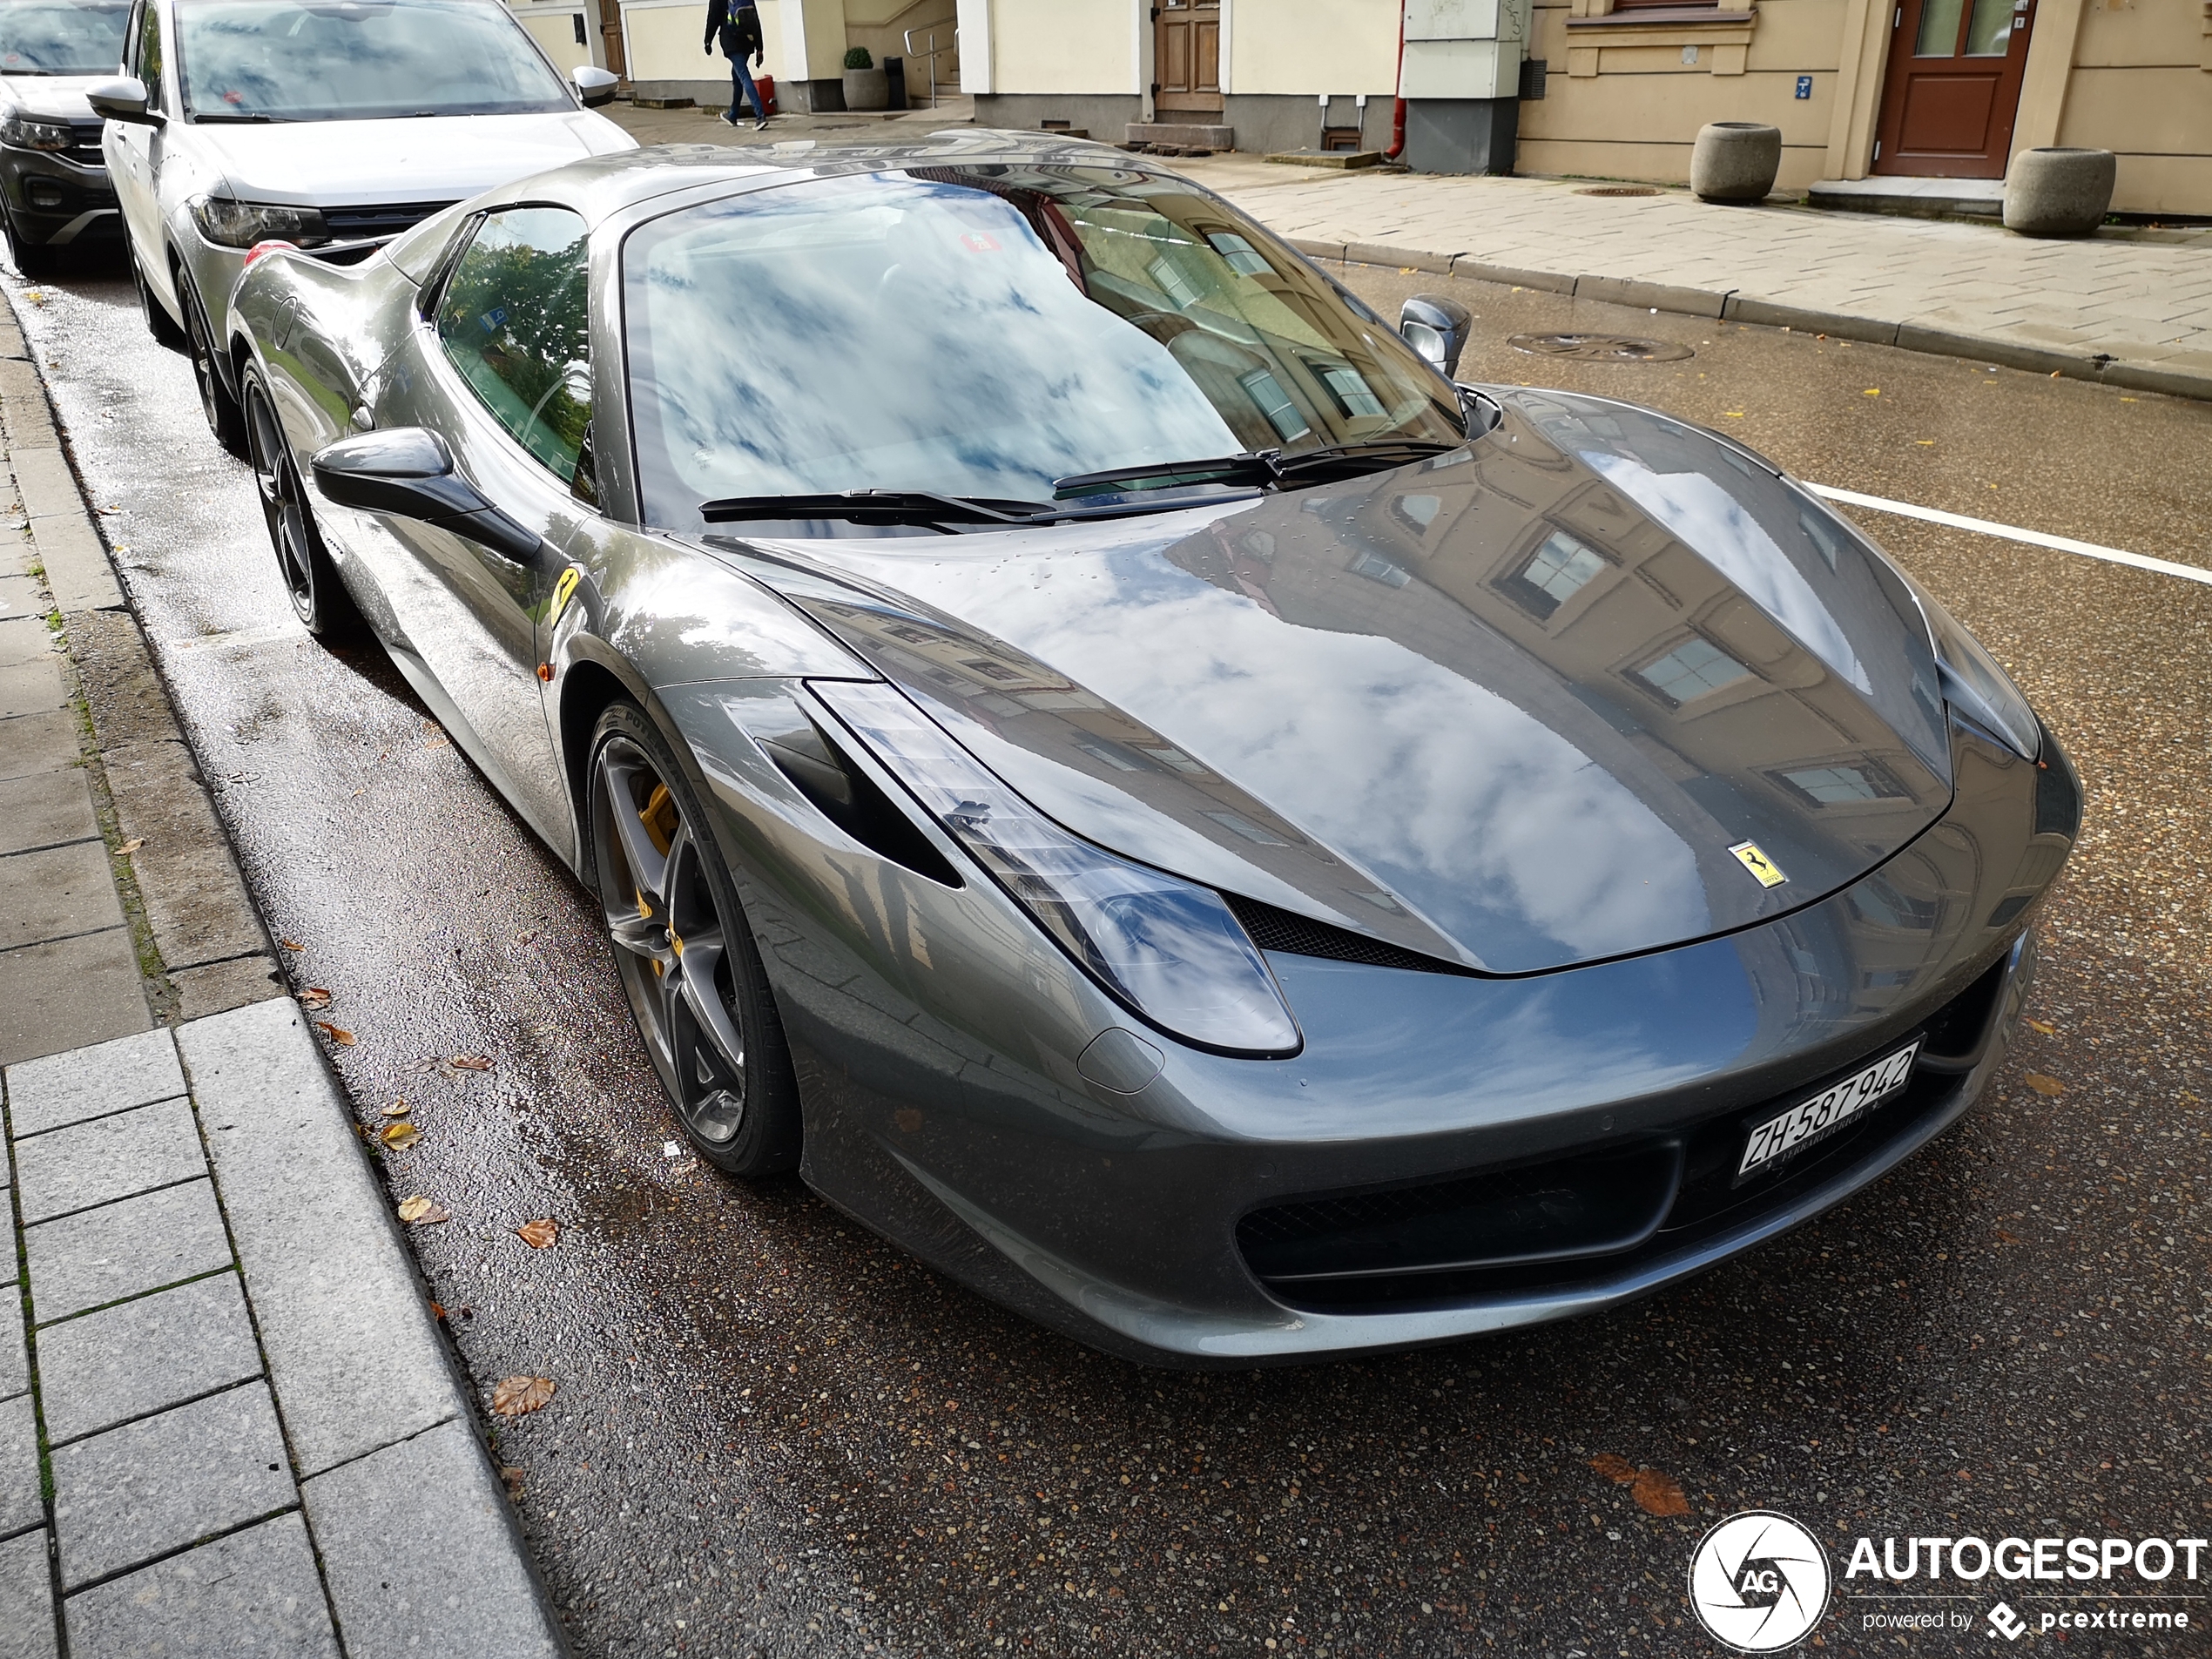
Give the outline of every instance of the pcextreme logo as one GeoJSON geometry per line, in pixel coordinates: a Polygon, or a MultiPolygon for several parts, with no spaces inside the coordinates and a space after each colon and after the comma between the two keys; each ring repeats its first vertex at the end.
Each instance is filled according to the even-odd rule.
{"type": "Polygon", "coordinates": [[[1811,1632],[1826,1609],[1831,1587],[1831,1571],[1826,1554],[1813,1534],[1791,1518],[1773,1512],[1752,1511],[1732,1515],[1716,1525],[1703,1538],[1694,1553],[1689,1575],[1689,1600],[1699,1621],[1717,1641],[1742,1653],[1769,1653],[1794,1645],[1811,1632]]]}

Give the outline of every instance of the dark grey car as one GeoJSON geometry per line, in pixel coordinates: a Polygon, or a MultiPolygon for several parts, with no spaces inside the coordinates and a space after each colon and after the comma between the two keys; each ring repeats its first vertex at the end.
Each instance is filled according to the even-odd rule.
{"type": "Polygon", "coordinates": [[[1739,445],[1646,410],[1579,395],[1452,384],[1463,314],[1446,300],[1412,304],[1401,335],[1238,212],[1165,170],[1095,145],[977,132],[903,149],[650,150],[577,164],[464,203],[351,269],[273,253],[251,266],[235,295],[236,357],[270,529],[301,620],[325,636],[365,625],[502,793],[597,893],[642,1032],[694,1145],[740,1175],[796,1168],[818,1193],[988,1295],[1110,1351],[1169,1364],[1250,1363],[1449,1339],[1616,1304],[1776,1235],[1886,1173],[1968,1109],[2001,1057],[2033,966],[2033,914],[2073,845],[2080,791],[2061,749],[1980,646],[1819,499],[1739,445]]]}
{"type": "Polygon", "coordinates": [[[130,10],[128,0],[0,0],[0,215],[17,266],[27,274],[41,273],[64,247],[114,242],[122,233],[118,212],[101,148],[103,122],[86,101],[84,89],[116,73],[130,10]]]}

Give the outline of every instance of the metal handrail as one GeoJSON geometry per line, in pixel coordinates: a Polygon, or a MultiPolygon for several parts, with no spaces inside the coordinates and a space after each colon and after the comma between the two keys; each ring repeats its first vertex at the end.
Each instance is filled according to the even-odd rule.
{"type": "Polygon", "coordinates": [[[928,64],[929,84],[929,106],[933,111],[938,107],[937,85],[934,65],[934,57],[947,51],[957,51],[959,30],[955,26],[952,45],[939,47],[934,28],[928,34],[929,50],[924,52],[914,44],[914,29],[904,30],[902,37],[905,50],[909,57],[922,57],[928,64]]]}

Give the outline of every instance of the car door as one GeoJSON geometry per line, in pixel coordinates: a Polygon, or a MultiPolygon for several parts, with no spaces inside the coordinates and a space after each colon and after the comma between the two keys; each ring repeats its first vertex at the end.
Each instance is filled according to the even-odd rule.
{"type": "Polygon", "coordinates": [[[375,424],[425,426],[444,437],[459,472],[506,513],[544,538],[536,558],[521,563],[420,521],[386,520],[413,568],[385,574],[381,583],[415,654],[466,728],[455,733],[549,843],[569,844],[567,798],[546,720],[538,676],[540,623],[572,541],[598,522],[588,465],[580,468],[590,416],[587,231],[581,216],[562,207],[522,206],[483,215],[378,383],[375,424]]]}
{"type": "MultiPolygon", "coordinates": [[[[157,148],[166,135],[160,127],[110,120],[103,133],[103,148],[130,242],[149,283],[165,297],[172,292],[161,251],[163,246],[154,172],[157,148]]],[[[165,64],[158,0],[139,0],[126,27],[123,71],[141,80],[148,89],[148,110],[166,112],[165,64]]]]}

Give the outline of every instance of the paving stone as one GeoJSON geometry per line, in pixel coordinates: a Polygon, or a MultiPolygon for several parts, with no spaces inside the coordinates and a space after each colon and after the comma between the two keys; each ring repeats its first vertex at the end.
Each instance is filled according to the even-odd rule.
{"type": "Polygon", "coordinates": [[[0,1543],[0,1659],[53,1659],[57,1651],[51,1595],[51,1580],[46,1534],[42,1528],[0,1543]]]}
{"type": "Polygon", "coordinates": [[[46,941],[123,925],[124,917],[110,872],[105,845],[95,842],[0,857],[0,949],[46,941]]]}
{"type": "Polygon", "coordinates": [[[28,1358],[24,1332],[20,1280],[11,1273],[0,1283],[0,1399],[24,1393],[29,1387],[28,1358]]]}
{"type": "Polygon", "coordinates": [[[152,1024],[138,960],[129,931],[120,927],[72,939],[0,952],[0,1065],[11,1066],[147,1030],[152,1024]]]}
{"type": "Polygon", "coordinates": [[[56,640],[43,619],[33,615],[10,617],[0,617],[0,667],[16,666],[44,659],[54,654],[56,640]]]}
{"type": "Polygon", "coordinates": [[[455,1421],[307,1480],[301,1489],[350,1659],[398,1659],[428,1654],[496,1654],[506,1659],[559,1655],[563,1647],[530,1575],[512,1514],[481,1446],[466,1425],[455,1421]]]}
{"type": "Polygon", "coordinates": [[[106,760],[106,778],[123,835],[145,842],[134,861],[146,916],[165,964],[172,970],[229,959],[266,948],[266,941],[190,752],[181,743],[138,743],[106,760]]]}
{"type": "Polygon", "coordinates": [[[335,1659],[339,1651],[305,1526],[293,1511],[65,1598],[64,1613],[73,1659],[198,1659],[201,1656],[263,1654],[280,1659],[335,1659]]]}
{"type": "Polygon", "coordinates": [[[58,659],[51,657],[11,666],[0,666],[0,718],[19,717],[30,713],[65,710],[68,700],[58,659]]]}
{"type": "Polygon", "coordinates": [[[276,963],[268,954],[257,954],[170,972],[171,985],[179,995],[180,1016],[188,1022],[255,1002],[287,995],[276,963]]]}
{"type": "Polygon", "coordinates": [[[59,1445],[253,1378],[261,1372],[261,1362],[239,1278],[226,1272],[44,1328],[38,1338],[41,1396],[50,1444],[59,1445]]]}
{"type": "Polygon", "coordinates": [[[64,709],[55,709],[0,720],[0,780],[74,767],[81,759],[82,748],[74,716],[64,709]]]}
{"type": "Polygon", "coordinates": [[[6,1537],[44,1524],[45,1521],[33,1398],[26,1392],[0,1405],[0,1537],[6,1537]]]}
{"type": "Polygon", "coordinates": [[[238,1249],[270,1375],[286,1405],[286,1422],[302,1474],[307,1476],[462,1414],[465,1406],[427,1306],[427,1297],[337,1089],[294,1001],[279,998],[179,1026],[177,1035],[193,1086],[212,1163],[238,1249]]]}
{"type": "Polygon", "coordinates": [[[204,1175],[206,1168],[191,1104],[181,1099],[139,1108],[16,1141],[17,1183],[23,1224],[32,1224],[204,1175]]]}
{"type": "Polygon", "coordinates": [[[71,767],[0,780],[0,854],[77,840],[97,840],[100,833],[94,812],[88,776],[81,767],[71,767]]]}
{"type": "Polygon", "coordinates": [[[58,1448],[52,1453],[55,1514],[64,1589],[114,1573],[292,1505],[296,1496],[274,1408],[266,1383],[257,1382],[58,1448]]]}
{"type": "Polygon", "coordinates": [[[231,1264],[231,1251],[210,1184],[204,1178],[29,1228],[24,1235],[30,1264],[34,1318],[42,1325],[127,1297],[157,1290],[231,1264]]]}
{"type": "Polygon", "coordinates": [[[20,1137],[90,1118],[185,1094],[185,1082],[170,1033],[160,1029],[8,1067],[6,1081],[12,1132],[20,1137]]]}

